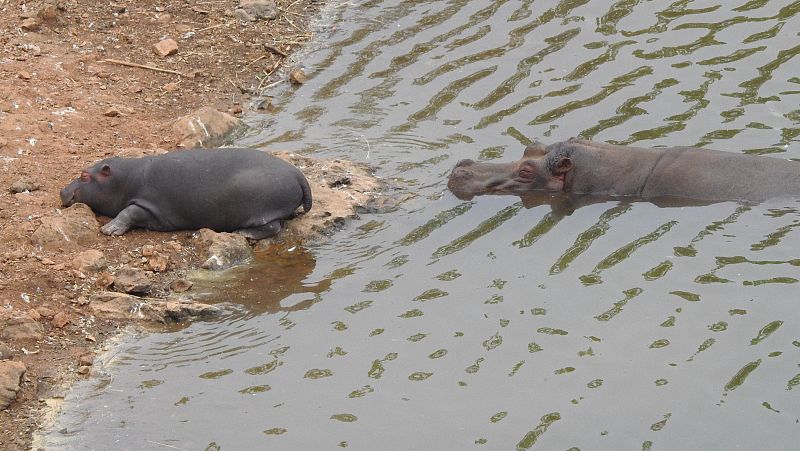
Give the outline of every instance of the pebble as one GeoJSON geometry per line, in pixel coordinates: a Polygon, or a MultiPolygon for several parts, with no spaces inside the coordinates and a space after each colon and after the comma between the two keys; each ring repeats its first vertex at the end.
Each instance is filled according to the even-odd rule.
{"type": "Polygon", "coordinates": [[[155,53],[163,58],[164,57],[172,55],[178,53],[178,43],[173,39],[169,38],[163,40],[156,44],[154,44],[153,49],[155,53]]]}

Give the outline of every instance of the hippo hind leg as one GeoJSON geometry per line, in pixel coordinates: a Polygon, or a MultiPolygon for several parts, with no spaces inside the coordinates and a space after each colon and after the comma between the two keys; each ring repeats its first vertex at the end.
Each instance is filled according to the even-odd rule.
{"type": "Polygon", "coordinates": [[[264,225],[255,227],[239,229],[235,231],[237,233],[251,239],[258,240],[271,237],[279,233],[282,227],[281,226],[280,220],[275,220],[264,225]]]}

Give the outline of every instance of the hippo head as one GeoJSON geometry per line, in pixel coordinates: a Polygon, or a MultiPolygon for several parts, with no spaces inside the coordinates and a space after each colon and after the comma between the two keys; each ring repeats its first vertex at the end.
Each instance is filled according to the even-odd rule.
{"type": "Polygon", "coordinates": [[[448,187],[460,200],[469,200],[476,195],[491,194],[515,194],[519,195],[537,191],[561,192],[564,188],[564,180],[566,175],[572,168],[572,161],[568,156],[559,154],[558,156],[548,154],[548,148],[540,143],[535,143],[526,147],[522,159],[511,163],[499,163],[477,162],[468,159],[458,162],[449,177],[448,187]]]}
{"type": "Polygon", "coordinates": [[[93,166],[82,171],[79,177],[61,190],[60,195],[63,207],[68,207],[75,203],[84,203],[96,212],[105,216],[113,217],[124,207],[118,186],[120,182],[116,176],[114,168],[116,158],[111,158],[99,162],[93,166]]]}

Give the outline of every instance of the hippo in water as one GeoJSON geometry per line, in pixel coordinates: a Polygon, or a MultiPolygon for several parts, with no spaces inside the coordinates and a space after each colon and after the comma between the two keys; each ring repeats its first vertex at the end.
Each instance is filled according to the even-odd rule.
{"type": "Polygon", "coordinates": [[[100,229],[107,235],[122,235],[134,226],[159,231],[209,228],[218,232],[237,232],[249,238],[260,239],[276,235],[281,229],[281,220],[292,217],[300,205],[308,212],[312,205],[311,189],[305,177],[296,167],[276,157],[255,149],[178,150],[161,155],[138,158],[108,158],[81,172],[80,176],[61,191],[62,204],[66,207],[78,202],[87,204],[95,213],[114,218],[100,229]]]}
{"type": "Polygon", "coordinates": [[[463,160],[457,163],[449,178],[448,187],[459,199],[468,200],[477,195],[488,194],[524,194],[542,192],[610,196],[629,196],[649,200],[661,198],[675,198],[709,202],[722,201],[761,201],[775,197],[800,196],[800,162],[779,159],[688,147],[659,148],[649,149],[614,145],[578,139],[571,139],[548,146],[538,143],[528,146],[520,160],[512,163],[492,163],[463,160]]]}

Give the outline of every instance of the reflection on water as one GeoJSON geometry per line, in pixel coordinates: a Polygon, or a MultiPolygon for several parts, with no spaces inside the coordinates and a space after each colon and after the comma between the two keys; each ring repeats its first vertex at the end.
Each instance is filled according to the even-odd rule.
{"type": "Polygon", "coordinates": [[[576,136],[641,146],[693,145],[786,158],[800,158],[800,78],[796,74],[800,2],[679,0],[666,2],[631,0],[439,1],[371,0],[331,4],[310,51],[300,58],[311,77],[307,84],[276,93],[274,114],[249,117],[254,132],[240,143],[368,162],[378,167],[378,174],[419,195],[391,214],[363,216],[327,243],[304,250],[272,249],[268,258],[233,279],[210,282],[215,298],[245,305],[255,313],[237,314],[171,334],[150,335],[119,349],[108,376],[79,387],[47,441],[53,449],[469,449],[791,449],[800,437],[800,344],[796,290],[800,276],[800,206],[795,199],[748,205],[726,202],[703,206],[662,206],[596,198],[576,205],[562,200],[485,196],[462,202],[446,191],[446,177],[458,159],[513,159],[533,138],[552,143],[576,136]]]}
{"type": "Polygon", "coordinates": [[[193,283],[192,295],[202,302],[210,303],[231,302],[242,306],[249,312],[255,314],[285,312],[309,308],[332,284],[329,278],[316,283],[308,283],[306,280],[315,269],[316,262],[311,252],[299,246],[289,248],[279,245],[271,244],[254,252],[254,260],[250,265],[235,267],[225,272],[216,272],[201,270],[191,273],[189,278],[193,283]]]}

